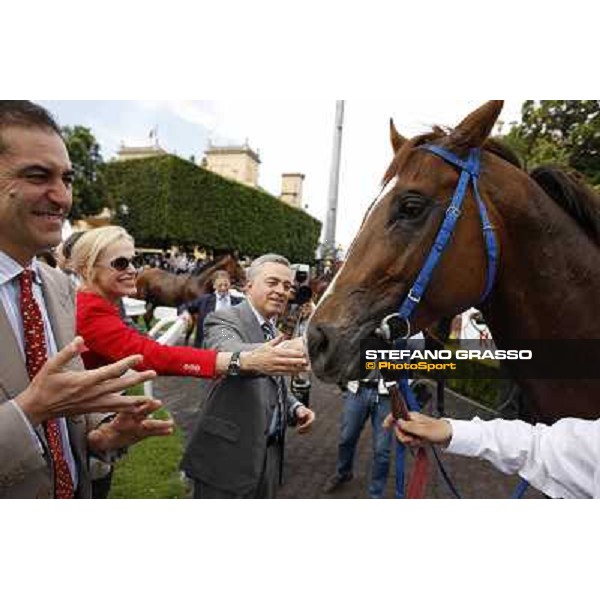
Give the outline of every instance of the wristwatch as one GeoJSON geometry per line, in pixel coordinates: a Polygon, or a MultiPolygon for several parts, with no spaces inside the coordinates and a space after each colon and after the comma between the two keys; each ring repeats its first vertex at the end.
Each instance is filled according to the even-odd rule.
{"type": "Polygon", "coordinates": [[[239,351],[233,353],[228,366],[227,372],[229,376],[238,376],[240,373],[241,364],[240,363],[240,356],[241,352],[239,351]]]}

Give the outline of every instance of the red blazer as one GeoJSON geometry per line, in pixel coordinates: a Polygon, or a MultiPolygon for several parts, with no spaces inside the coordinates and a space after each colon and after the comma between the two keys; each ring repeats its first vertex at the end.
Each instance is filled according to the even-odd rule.
{"type": "Polygon", "coordinates": [[[97,294],[79,291],[77,297],[76,331],[78,335],[82,336],[88,349],[81,355],[86,369],[92,369],[112,363],[131,355],[138,354],[143,355],[143,361],[135,368],[140,371],[151,369],[156,371],[158,375],[186,375],[214,379],[217,351],[213,350],[204,350],[181,346],[165,346],[129,327],[121,320],[118,308],[97,294]]]}

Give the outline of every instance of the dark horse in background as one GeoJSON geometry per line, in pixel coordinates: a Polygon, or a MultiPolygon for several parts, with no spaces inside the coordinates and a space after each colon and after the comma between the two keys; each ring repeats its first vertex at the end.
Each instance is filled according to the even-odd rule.
{"type": "MultiPolygon", "coordinates": [[[[212,279],[216,271],[224,270],[229,273],[233,286],[240,290],[245,284],[245,271],[232,255],[228,254],[220,257],[203,265],[200,270],[191,274],[184,274],[176,275],[157,268],[144,269],[137,278],[137,298],[145,300],[147,304],[145,320],[148,327],[150,323],[155,306],[164,306],[177,307],[186,302],[192,301],[202,294],[213,292],[212,279]]],[[[193,323],[186,339],[188,339],[194,324],[193,323]]]]}
{"type": "MultiPolygon", "coordinates": [[[[557,168],[543,167],[529,174],[522,170],[510,151],[488,137],[503,106],[501,101],[488,102],[468,116],[452,131],[437,129],[407,141],[390,125],[394,158],[384,177],[384,190],[368,211],[343,266],[319,304],[309,326],[308,341],[313,371],[320,379],[333,382],[355,379],[359,376],[359,341],[372,335],[384,317],[396,312],[402,299],[406,297],[431,248],[459,178],[459,170],[441,158],[419,147],[430,142],[464,158],[473,147],[482,149],[479,190],[493,226],[499,249],[498,268],[490,296],[479,306],[499,348],[506,348],[510,340],[545,340],[600,339],[600,199],[574,175],[557,168]]],[[[478,304],[484,290],[487,260],[480,221],[473,190],[469,187],[457,225],[421,301],[410,319],[411,331],[423,330],[442,318],[452,316],[478,304]]],[[[526,418],[548,422],[567,416],[594,418],[600,417],[600,379],[529,379],[522,360],[517,373],[511,373],[524,392],[526,418]]]]}

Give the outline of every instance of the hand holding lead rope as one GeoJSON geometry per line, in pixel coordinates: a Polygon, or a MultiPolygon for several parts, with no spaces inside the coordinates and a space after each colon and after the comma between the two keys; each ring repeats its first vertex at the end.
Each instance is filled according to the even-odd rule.
{"type": "Polygon", "coordinates": [[[405,399],[401,393],[399,388],[397,382],[385,382],[390,396],[392,414],[395,420],[402,419],[407,421],[411,419],[405,399]]]}
{"type": "MultiPolygon", "coordinates": [[[[416,499],[423,498],[429,474],[429,461],[425,447],[422,446],[418,448],[415,454],[412,448],[408,446],[414,458],[414,464],[412,472],[407,485],[406,494],[406,499],[416,499]]],[[[397,382],[386,382],[386,386],[390,395],[392,416],[395,422],[401,419],[406,422],[411,420],[406,401],[398,386],[397,382]]]]}

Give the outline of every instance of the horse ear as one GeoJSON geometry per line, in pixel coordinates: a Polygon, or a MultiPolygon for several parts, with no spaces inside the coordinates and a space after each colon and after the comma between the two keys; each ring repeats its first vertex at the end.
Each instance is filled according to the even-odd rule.
{"type": "Polygon", "coordinates": [[[393,150],[395,156],[399,150],[406,141],[406,138],[400,135],[396,129],[392,118],[390,118],[390,137],[391,143],[393,150]]]}
{"type": "Polygon", "coordinates": [[[486,103],[467,116],[453,131],[450,136],[453,146],[457,146],[465,149],[477,147],[481,147],[490,134],[503,106],[503,101],[499,100],[493,100],[486,103]]]}

